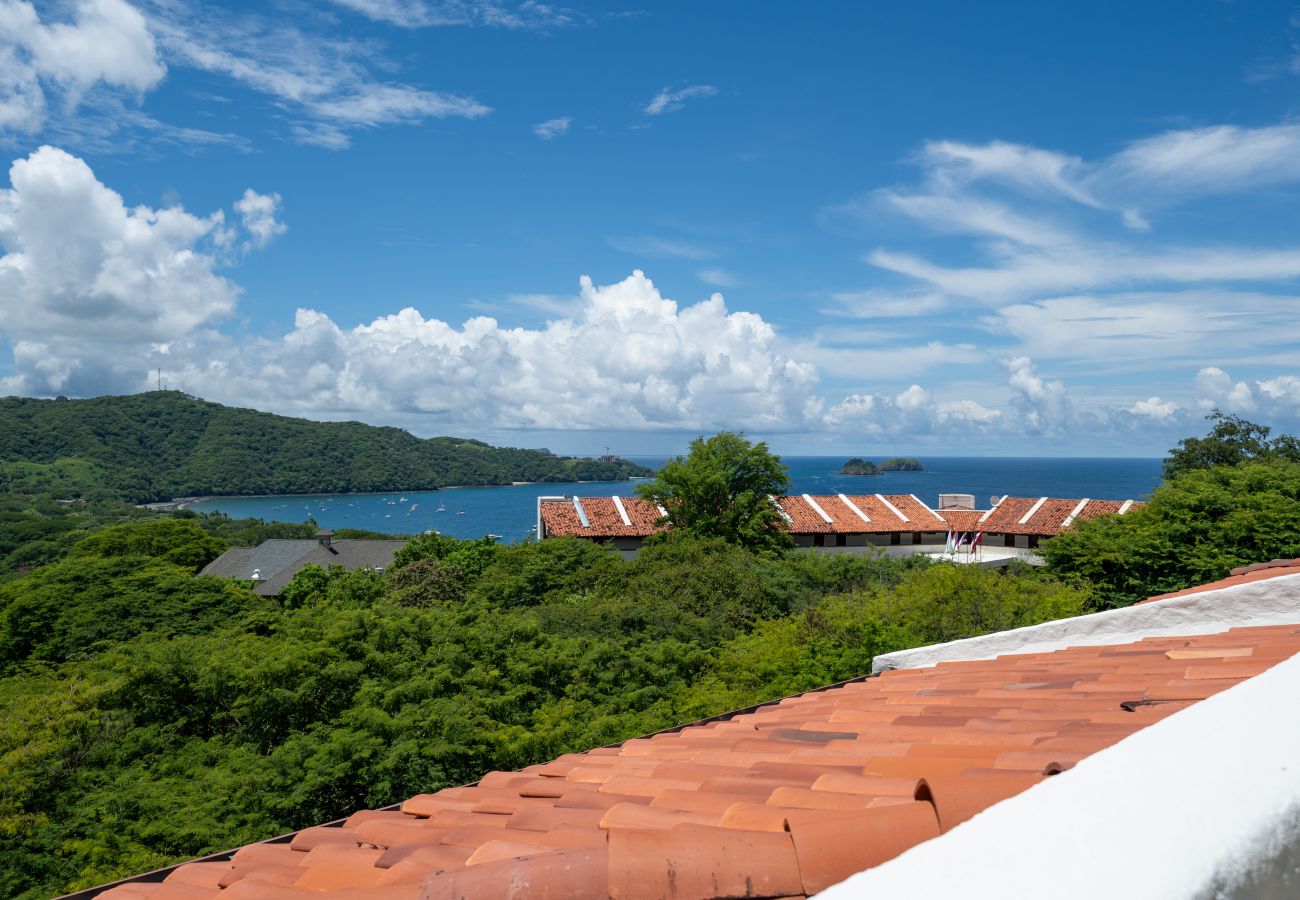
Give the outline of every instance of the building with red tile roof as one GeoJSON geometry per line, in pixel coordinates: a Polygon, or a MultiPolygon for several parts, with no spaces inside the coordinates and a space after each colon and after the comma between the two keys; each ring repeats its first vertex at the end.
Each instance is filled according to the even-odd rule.
{"type": "MultiPolygon", "coordinates": [[[[1040,540],[1053,536],[1078,521],[1105,515],[1123,514],[1142,503],[1110,500],[1002,497],[985,510],[974,509],[971,495],[941,494],[950,503],[935,509],[913,494],[840,495],[792,495],[772,498],[797,545],[832,552],[864,552],[867,547],[881,548],[890,555],[942,554],[951,535],[964,537],[960,550],[950,555],[959,560],[999,564],[1015,559],[1038,564],[1036,549],[1040,540]],[[974,554],[969,549],[976,535],[981,536],[974,554]]],[[[627,556],[634,555],[648,536],[663,530],[665,513],[653,504],[636,497],[542,497],[538,499],[537,528],[538,537],[574,536],[609,543],[627,556]]]]}
{"type": "Polygon", "coordinates": [[[1277,824],[1300,800],[1300,779],[1285,736],[1300,730],[1289,710],[1300,671],[1300,565],[1271,565],[1259,577],[1138,606],[878,657],[873,675],[612,746],[562,756],[515,772],[489,772],[477,784],[413,796],[396,807],[371,811],[111,887],[99,895],[107,900],[307,900],[312,897],[412,900],[488,897],[656,898],[854,896],[1191,896],[1188,871],[1204,889],[1217,870],[1240,856],[1240,837],[1277,824]],[[1123,835],[1127,852],[1098,853],[1072,836],[1078,827],[1106,842],[1109,828],[1123,835]],[[1026,858],[1021,847],[1034,840],[1038,853],[1083,880],[1056,884],[1052,867],[1026,858]],[[1204,743],[1220,756],[1189,773],[1176,759],[1197,752],[1189,743],[1204,743]],[[1270,754],[1266,771],[1236,771],[1233,754],[1270,754]],[[1159,802],[1144,808],[1143,779],[1165,784],[1159,802]],[[1267,796],[1240,797],[1242,780],[1268,784],[1267,796]],[[1146,840],[1164,849],[1155,859],[1142,858],[1146,840]],[[1109,878],[1106,890],[1091,890],[1091,879],[1109,878]],[[1128,818],[1107,815],[1122,805],[1128,818]]]}

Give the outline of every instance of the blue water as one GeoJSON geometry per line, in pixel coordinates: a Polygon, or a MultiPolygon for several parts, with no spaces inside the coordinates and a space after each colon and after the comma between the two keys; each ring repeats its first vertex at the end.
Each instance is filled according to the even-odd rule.
{"type": "MultiPolygon", "coordinates": [[[[390,533],[417,533],[432,529],[459,538],[475,538],[491,533],[507,541],[525,540],[536,520],[536,498],[545,495],[607,496],[632,494],[636,482],[590,482],[444,489],[436,492],[397,492],[385,494],[331,494],[244,498],[216,498],[191,505],[199,512],[222,512],[237,518],[248,517],[301,523],[310,517],[326,528],[361,528],[390,533]]],[[[1084,459],[919,457],[926,471],[865,477],[835,475],[846,457],[831,457],[784,457],[792,482],[791,493],[913,493],[933,507],[940,492],[974,493],[977,507],[986,507],[991,497],[1003,495],[1107,499],[1142,499],[1160,483],[1160,459],[1084,459]]],[[[665,457],[632,457],[636,462],[656,469],[665,462],[665,457]]]]}

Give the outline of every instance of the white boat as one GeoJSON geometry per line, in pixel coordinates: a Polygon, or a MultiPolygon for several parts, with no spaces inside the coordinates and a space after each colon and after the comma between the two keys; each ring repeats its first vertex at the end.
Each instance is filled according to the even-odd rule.
{"type": "Polygon", "coordinates": [[[437,507],[436,512],[442,512],[446,511],[446,506],[441,504],[437,507]]]}
{"type": "Polygon", "coordinates": [[[465,511],[463,510],[457,511],[456,515],[465,515],[465,511]]]}

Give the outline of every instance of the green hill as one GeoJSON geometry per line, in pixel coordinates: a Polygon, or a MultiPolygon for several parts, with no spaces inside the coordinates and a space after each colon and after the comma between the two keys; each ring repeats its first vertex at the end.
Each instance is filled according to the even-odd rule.
{"type": "Polygon", "coordinates": [[[79,400],[0,397],[0,493],[48,493],[66,497],[118,496],[138,503],[201,495],[358,492],[431,489],[448,485],[486,485],[525,481],[619,480],[652,472],[625,460],[608,456],[597,459],[560,457],[545,451],[494,447],[479,441],[448,437],[421,439],[401,429],[350,422],[317,422],[209,403],[173,390],[79,400]]]}

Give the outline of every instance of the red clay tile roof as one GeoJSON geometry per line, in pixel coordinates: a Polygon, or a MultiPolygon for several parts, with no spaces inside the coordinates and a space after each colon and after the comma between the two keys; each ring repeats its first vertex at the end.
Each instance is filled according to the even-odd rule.
{"type": "Polygon", "coordinates": [[[1138,603],[1148,603],[1267,579],[1284,575],[1300,574],[1300,558],[1294,559],[1279,559],[1232,569],[1228,577],[1215,582],[1195,586],[1180,591],[1154,596],[1138,603]]]}
{"type": "Polygon", "coordinates": [[[583,525],[573,498],[539,501],[545,536],[619,537],[645,536],[661,529],[657,524],[660,514],[654,505],[638,497],[618,497],[630,524],[624,523],[614,497],[586,497],[576,498],[588,520],[588,525],[583,525]]]}
{"type": "Polygon", "coordinates": [[[790,698],[726,718],[557,759],[516,772],[490,772],[476,785],[412,797],[398,810],[357,812],[340,827],[316,827],[297,833],[290,843],[249,845],[227,862],[194,863],[174,869],[163,884],[128,884],[100,895],[108,899],[273,900],[319,896],[417,900],[471,897],[800,897],[814,893],[954,827],[984,809],[1179,710],[1247,679],[1300,651],[1299,625],[1232,629],[1221,634],[1147,639],[1122,645],[1075,648],[901,670],[790,698]]]}
{"type": "MultiPolygon", "coordinates": [[[[775,498],[788,521],[788,529],[795,534],[862,534],[902,532],[943,532],[950,531],[1052,536],[1074,521],[1116,513],[1127,504],[1119,501],[1007,497],[991,510],[934,510],[914,495],[838,495],[794,495],[775,498]],[[1021,524],[1020,519],[1032,511],[1029,520],[1021,524]]],[[[619,498],[630,521],[625,525],[613,497],[585,497],[541,500],[539,505],[545,536],[575,536],[592,538],[645,536],[663,528],[657,524],[660,514],[653,504],[638,498],[619,498]],[[580,504],[589,524],[584,525],[577,511],[580,504]]],[[[1127,507],[1137,507],[1140,503],[1128,502],[1127,507]]]]}
{"type": "Polygon", "coordinates": [[[1141,502],[1121,501],[1015,497],[1007,496],[990,510],[982,512],[983,518],[976,529],[987,533],[1047,536],[1055,535],[1075,521],[1113,514],[1142,506],[1141,502]]]}

